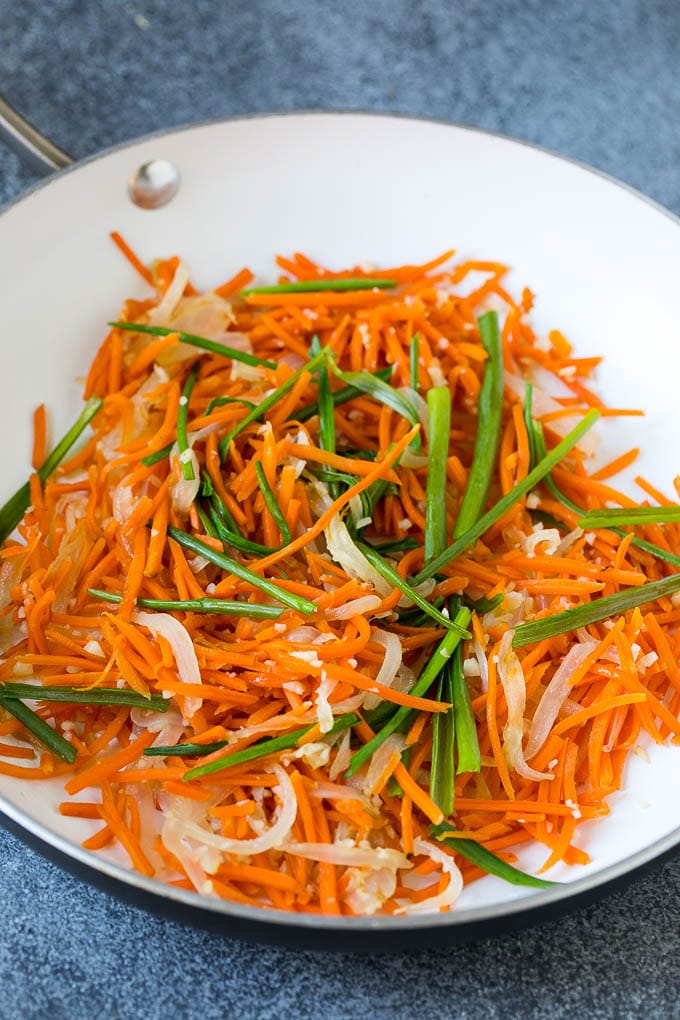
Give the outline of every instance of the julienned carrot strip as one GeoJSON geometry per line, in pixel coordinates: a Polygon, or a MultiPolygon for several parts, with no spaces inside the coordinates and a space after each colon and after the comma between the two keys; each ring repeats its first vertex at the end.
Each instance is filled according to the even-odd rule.
{"type": "Polygon", "coordinates": [[[82,842],[83,848],[91,850],[99,850],[111,844],[114,839],[114,835],[113,831],[107,823],[95,834],[82,842]]]}
{"type": "Polygon", "coordinates": [[[200,802],[205,802],[211,799],[212,795],[210,791],[192,785],[188,783],[184,783],[173,780],[168,780],[163,783],[163,789],[168,793],[194,800],[200,802]]]}
{"type": "Polygon", "coordinates": [[[67,802],[60,803],[59,808],[60,814],[71,817],[76,817],[90,819],[99,819],[101,816],[99,812],[100,804],[89,802],[67,802]]]}
{"type": "Polygon", "coordinates": [[[97,785],[121,769],[139,759],[145,750],[153,741],[155,734],[146,730],[131,744],[88,768],[72,779],[66,785],[67,792],[72,795],[88,787],[97,785]]]}
{"type": "Polygon", "coordinates": [[[143,874],[149,877],[153,875],[155,870],[142,850],[130,829],[112,805],[101,805],[99,809],[101,817],[106,823],[111,831],[125,849],[134,867],[143,874]]]}
{"type": "Polygon", "coordinates": [[[137,375],[150,367],[160,354],[170,349],[178,344],[179,340],[179,334],[173,333],[157,339],[149,343],[141,349],[128,369],[130,375],[137,375]]]}
{"type": "Polygon", "coordinates": [[[510,801],[514,800],[515,796],[513,787],[503,753],[498,732],[496,713],[497,672],[496,667],[499,646],[496,644],[492,652],[488,666],[488,691],[486,705],[486,719],[488,735],[499,777],[507,796],[510,801]]]}
{"type": "Polygon", "coordinates": [[[151,272],[139,259],[117,231],[112,231],[110,237],[130,263],[148,284],[153,287],[154,283],[153,276],[151,272]]]}
{"type": "Polygon", "coordinates": [[[250,883],[267,887],[271,887],[294,893],[300,892],[300,888],[296,880],[287,875],[267,868],[242,864],[237,865],[229,864],[221,864],[219,873],[221,877],[237,883],[250,883]]]}
{"type": "Polygon", "coordinates": [[[585,722],[597,715],[610,712],[620,706],[645,702],[647,698],[646,693],[642,692],[615,696],[604,699],[558,722],[552,731],[556,734],[560,734],[576,726],[580,726],[585,722]]]}
{"type": "Polygon", "coordinates": [[[37,471],[42,465],[46,456],[46,410],[44,404],[40,404],[36,409],[34,413],[34,428],[32,462],[33,468],[37,471]]]}
{"type": "Polygon", "coordinates": [[[253,274],[248,268],[244,268],[239,271],[231,278],[217,288],[214,293],[218,296],[224,298],[248,286],[254,278],[253,274]]]}
{"type": "Polygon", "coordinates": [[[123,591],[123,598],[118,611],[119,617],[123,620],[130,620],[141,587],[146,563],[147,538],[145,527],[140,527],[135,535],[132,560],[126,579],[123,591]]]}
{"type": "Polygon", "coordinates": [[[406,794],[412,801],[419,808],[432,824],[436,825],[440,823],[444,817],[441,811],[428,795],[416,782],[410,775],[404,765],[400,763],[394,771],[395,778],[406,794]]]}

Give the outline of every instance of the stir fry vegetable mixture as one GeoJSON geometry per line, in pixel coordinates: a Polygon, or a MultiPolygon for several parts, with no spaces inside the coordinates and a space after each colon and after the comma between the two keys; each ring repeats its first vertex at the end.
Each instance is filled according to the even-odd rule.
{"type": "Polygon", "coordinates": [[[466,884],[489,872],[519,885],[551,884],[514,867],[514,849],[530,841],[545,846],[544,872],[560,861],[579,866],[589,860],[576,835],[579,822],[602,815],[643,732],[657,742],[680,737],[680,559],[677,555],[680,509],[640,478],[642,505],[611,488],[610,478],[636,458],[636,449],[590,474],[591,428],[599,416],[635,413],[605,408],[588,384],[598,358],[575,358],[563,334],[536,337],[529,320],[533,297],[526,289],[518,302],[504,290],[504,265],[453,260],[450,252],[424,266],[331,273],[301,255],[279,261],[281,284],[256,288],[247,269],[213,292],[198,294],[177,257],[144,267],[117,234],[114,239],[150,286],[147,300],[128,300],[93,360],[80,419],[48,456],[44,407],[35,412],[34,474],[0,511],[1,773],[27,780],[64,777],[63,815],[93,820],[88,849],[120,844],[139,873],[203,893],[269,908],[346,915],[446,910],[466,884]]]}

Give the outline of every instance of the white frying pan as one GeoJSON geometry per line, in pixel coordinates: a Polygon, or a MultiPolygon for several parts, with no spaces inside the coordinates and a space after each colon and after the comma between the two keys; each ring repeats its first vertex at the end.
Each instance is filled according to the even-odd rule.
{"type": "MultiPolygon", "coordinates": [[[[143,296],[144,286],[108,240],[109,230],[118,229],[145,260],[180,253],[200,287],[214,287],[246,263],[264,279],[273,279],[273,254],[300,250],[335,267],[367,260],[382,265],[423,260],[453,245],[464,257],[487,257],[514,265],[514,286],[526,283],[536,292],[539,329],[562,328],[581,354],[605,354],[599,386],[611,405],[644,407],[648,418],[611,420],[601,430],[605,455],[639,445],[646,451],[636,468],[668,492],[680,462],[680,422],[676,394],[680,353],[677,294],[680,271],[679,220],[628,188],[584,167],[512,140],[449,124],[365,114],[311,113],[258,117],[195,126],[130,143],[69,168],[70,159],[5,109],[5,130],[42,169],[66,168],[4,210],[0,218],[2,468],[0,502],[25,480],[30,459],[30,414],[43,399],[53,411],[54,433],[59,434],[75,418],[79,399],[75,378],[83,375],[111,317],[127,295],[143,296]],[[156,167],[170,194],[178,172],[177,193],[159,208],[140,208],[129,199],[128,181],[142,165],[159,159],[172,165],[156,167]]],[[[55,806],[62,797],[60,786],[0,779],[0,808],[11,828],[71,869],[151,908],[249,937],[329,948],[380,949],[455,941],[526,924],[584,901],[680,844],[680,748],[655,746],[630,759],[623,792],[611,800],[611,816],[579,826],[576,840],[592,857],[588,867],[555,869],[554,877],[565,883],[545,891],[519,890],[488,877],[468,888],[452,913],[400,918],[340,919],[266,912],[169,888],[131,872],[121,858],[86,852],[80,846],[90,823],[60,817],[55,806]]],[[[530,870],[540,866],[542,853],[528,849],[520,864],[530,870]]]]}

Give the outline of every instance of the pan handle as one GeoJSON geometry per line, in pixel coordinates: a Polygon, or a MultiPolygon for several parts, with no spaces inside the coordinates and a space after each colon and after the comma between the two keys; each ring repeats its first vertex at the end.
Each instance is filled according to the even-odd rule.
{"type": "Polygon", "coordinates": [[[47,175],[71,165],[75,161],[72,157],[53,143],[36,129],[0,96],[0,140],[4,141],[33,170],[42,176],[47,175]]]}

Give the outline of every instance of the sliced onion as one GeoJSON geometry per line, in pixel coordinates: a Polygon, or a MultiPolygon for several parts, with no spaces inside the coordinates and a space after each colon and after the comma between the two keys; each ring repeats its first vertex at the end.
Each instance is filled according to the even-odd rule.
{"type": "Polygon", "coordinates": [[[344,714],[356,711],[364,703],[365,695],[363,692],[359,694],[346,699],[340,702],[334,703],[334,714],[338,716],[344,714]]]}
{"type": "Polygon", "coordinates": [[[454,859],[441,848],[429,841],[416,837],[414,841],[414,852],[426,856],[441,865],[442,871],[449,875],[449,883],[444,891],[425,900],[403,904],[397,912],[402,915],[416,913],[433,912],[450,908],[458,899],[463,887],[462,875],[454,859]]]}
{"type": "Polygon", "coordinates": [[[385,769],[391,757],[396,753],[400,755],[405,745],[405,737],[400,734],[391,734],[377,749],[373,754],[362,785],[362,791],[367,796],[371,796],[376,783],[385,769]]]}
{"type": "Polygon", "coordinates": [[[400,464],[404,467],[412,469],[420,469],[427,466],[428,462],[428,457],[415,452],[412,447],[408,447],[401,456],[400,460],[400,464]]]}
{"type": "MultiPolygon", "coordinates": [[[[146,627],[155,635],[159,635],[165,638],[172,648],[176,663],[179,677],[183,683],[192,684],[201,684],[201,675],[192,639],[182,624],[170,614],[160,612],[152,613],[137,610],[134,615],[135,622],[146,627]]],[[[202,698],[188,697],[184,699],[184,716],[190,718],[203,704],[202,698]]]]}
{"type": "Polygon", "coordinates": [[[349,767],[351,756],[351,734],[348,728],[342,735],[335,758],[329,770],[329,777],[332,782],[349,767]]]}
{"type": "Polygon", "coordinates": [[[535,556],[537,546],[542,545],[546,545],[541,554],[550,555],[556,553],[561,541],[561,536],[559,531],[555,528],[551,528],[545,529],[540,521],[534,527],[529,535],[522,536],[521,543],[526,554],[530,558],[535,556]]]}
{"type": "Polygon", "coordinates": [[[329,678],[325,670],[322,669],[315,696],[317,716],[319,724],[319,729],[322,734],[328,733],[332,729],[333,723],[333,713],[328,699],[337,684],[337,680],[333,680],[329,678]]]}
{"type": "Polygon", "coordinates": [[[57,574],[62,564],[69,563],[69,569],[62,579],[52,604],[52,612],[66,612],[76,587],[79,575],[81,556],[87,540],[87,532],[82,523],[87,513],[87,497],[80,492],[61,496],[57,503],[57,512],[64,515],[64,535],[51,569],[57,574]]]}
{"type": "MultiPolygon", "coordinates": [[[[282,464],[294,466],[295,472],[295,478],[298,479],[306,467],[306,461],[302,458],[287,454],[280,459],[282,464]]],[[[290,435],[290,441],[298,446],[310,446],[311,444],[309,437],[304,429],[300,428],[296,436],[290,435]]],[[[328,499],[328,505],[330,505],[330,496],[328,499]]]]}
{"type": "MultiPolygon", "coordinates": [[[[395,634],[378,628],[371,637],[372,642],[382,645],[385,649],[384,657],[376,678],[375,682],[391,688],[402,663],[402,656],[403,652],[400,638],[395,634]]],[[[364,706],[368,709],[375,708],[382,700],[379,695],[369,694],[364,701],[364,706]]]]}
{"type": "Polygon", "coordinates": [[[21,577],[21,569],[24,557],[25,556],[21,555],[3,561],[0,567],[0,610],[4,610],[9,604],[11,600],[11,592],[21,577]]]}
{"type": "MultiPolygon", "coordinates": [[[[215,872],[221,862],[221,855],[213,848],[191,846],[187,838],[189,825],[196,825],[200,819],[205,817],[209,808],[214,805],[210,801],[197,803],[186,798],[164,794],[161,804],[163,812],[163,823],[161,831],[161,839],[164,845],[180,862],[193,885],[199,892],[208,894],[213,890],[206,871],[215,872]]],[[[215,797],[214,804],[220,798],[215,797]]]]}
{"type": "Polygon", "coordinates": [[[332,608],[326,612],[327,619],[338,620],[350,619],[355,616],[371,612],[379,607],[382,601],[380,597],[372,594],[368,594],[357,598],[348,602],[343,605],[332,608]]]}
{"type": "Polygon", "coordinates": [[[277,819],[266,832],[251,839],[242,840],[223,837],[206,829],[194,822],[189,822],[185,827],[186,834],[201,843],[227,853],[239,856],[252,856],[274,848],[281,848],[283,842],[289,834],[297,814],[297,801],[293,786],[285,770],[277,765],[272,769],[278,780],[278,792],[280,803],[277,819]]]}
{"type": "MultiPolygon", "coordinates": [[[[185,729],[185,725],[179,713],[172,708],[164,714],[140,708],[132,708],[129,713],[133,724],[140,730],[146,730],[157,734],[166,729],[179,730],[178,736],[181,736],[185,729]]],[[[158,740],[159,745],[165,743],[158,740]]]]}
{"type": "Polygon", "coordinates": [[[135,500],[127,476],[115,487],[112,498],[112,510],[113,516],[119,525],[124,525],[130,517],[135,506],[135,500]]]}
{"type": "Polygon", "coordinates": [[[583,529],[577,527],[571,531],[563,538],[555,551],[555,556],[564,556],[571,548],[584,534],[583,529]]]}
{"type": "Polygon", "coordinates": [[[323,843],[289,843],[283,848],[285,852],[311,860],[340,866],[381,869],[386,867],[394,870],[411,868],[411,864],[403,853],[394,849],[381,847],[374,848],[368,845],[357,845],[349,840],[342,843],[327,844],[323,843]]]}
{"type": "Polygon", "coordinates": [[[363,795],[360,791],[332,782],[325,782],[317,781],[314,786],[309,792],[309,796],[316,799],[337,800],[355,800],[363,804],[367,810],[374,811],[373,806],[369,798],[363,795]]]}
{"type": "Polygon", "coordinates": [[[177,467],[176,479],[170,486],[170,498],[173,509],[183,516],[189,513],[200,488],[200,470],[198,460],[191,446],[192,439],[190,436],[190,445],[187,451],[193,471],[194,479],[185,479],[179,462],[180,458],[177,442],[174,443],[170,453],[170,463],[177,467]]]}
{"type": "Polygon", "coordinates": [[[311,644],[314,640],[320,636],[321,632],[315,627],[307,625],[302,625],[290,631],[287,636],[287,640],[292,643],[311,644]]]}
{"type": "Polygon", "coordinates": [[[358,868],[348,868],[342,879],[345,885],[345,900],[355,914],[365,916],[370,916],[381,910],[385,901],[391,899],[396,889],[397,883],[397,873],[395,869],[383,868],[368,871],[358,868]]]}
{"type": "Polygon", "coordinates": [[[392,592],[391,586],[368,561],[353,542],[348,530],[343,521],[336,515],[324,532],[326,539],[328,551],[332,557],[342,568],[349,577],[371,584],[379,595],[385,598],[392,592]]]}
{"type": "MultiPolygon", "coordinates": [[[[324,531],[328,552],[350,577],[371,584],[377,593],[384,598],[391,593],[391,586],[366,559],[354,543],[347,528],[339,515],[335,515],[329,525],[324,531]]],[[[315,480],[310,483],[315,512],[322,513],[332,505],[327,486],[315,480]]]]}
{"type": "Polygon", "coordinates": [[[235,322],[231,304],[223,298],[213,293],[186,296],[181,299],[172,317],[171,326],[177,330],[196,334],[227,345],[236,349],[252,353],[252,347],[247,335],[239,331],[229,332],[230,326],[235,322]]]}
{"type": "Polygon", "coordinates": [[[591,653],[596,646],[596,642],[590,639],[586,642],[573,646],[569,651],[556,671],[545,690],[534,715],[525,751],[526,758],[530,759],[540,750],[548,736],[569,692],[569,683],[574,673],[591,653]]]}
{"type": "Polygon", "coordinates": [[[313,741],[301,745],[293,750],[284,752],[282,759],[286,765],[292,760],[299,759],[304,760],[311,768],[316,769],[324,768],[328,763],[330,755],[330,746],[326,743],[322,741],[313,741]]]}
{"type": "Polygon", "coordinates": [[[169,325],[168,321],[182,297],[189,279],[189,274],[187,269],[181,261],[177,266],[173,279],[161,300],[151,312],[149,316],[149,322],[154,325],[169,325]]]}
{"type": "Polygon", "coordinates": [[[211,561],[200,555],[196,555],[190,558],[187,558],[186,562],[193,574],[198,574],[208,566],[211,561]]]}
{"type": "Polygon", "coordinates": [[[499,607],[483,616],[483,630],[487,632],[494,627],[514,628],[533,612],[534,602],[532,597],[521,591],[508,590],[505,594],[503,601],[499,607]]]}
{"type": "Polygon", "coordinates": [[[483,692],[488,692],[488,661],[485,652],[476,636],[474,636],[471,643],[472,650],[479,666],[481,683],[483,692]]]}
{"type": "Polygon", "coordinates": [[[279,364],[284,364],[286,365],[295,371],[297,370],[306,364],[306,359],[295,352],[288,352],[279,359],[279,364]]]}
{"type": "Polygon", "coordinates": [[[144,854],[154,868],[157,875],[164,870],[165,866],[163,859],[156,848],[156,843],[161,829],[163,818],[161,813],[156,807],[154,794],[150,783],[138,783],[127,786],[127,793],[136,800],[139,814],[140,824],[139,841],[144,854]]]}
{"type": "Polygon", "coordinates": [[[521,663],[512,648],[513,630],[507,630],[501,640],[498,657],[498,674],[502,684],[507,705],[508,717],[503,730],[503,749],[508,765],[524,778],[535,781],[555,778],[551,773],[541,773],[528,766],[522,749],[524,713],[526,698],[526,685],[521,663]]]}

